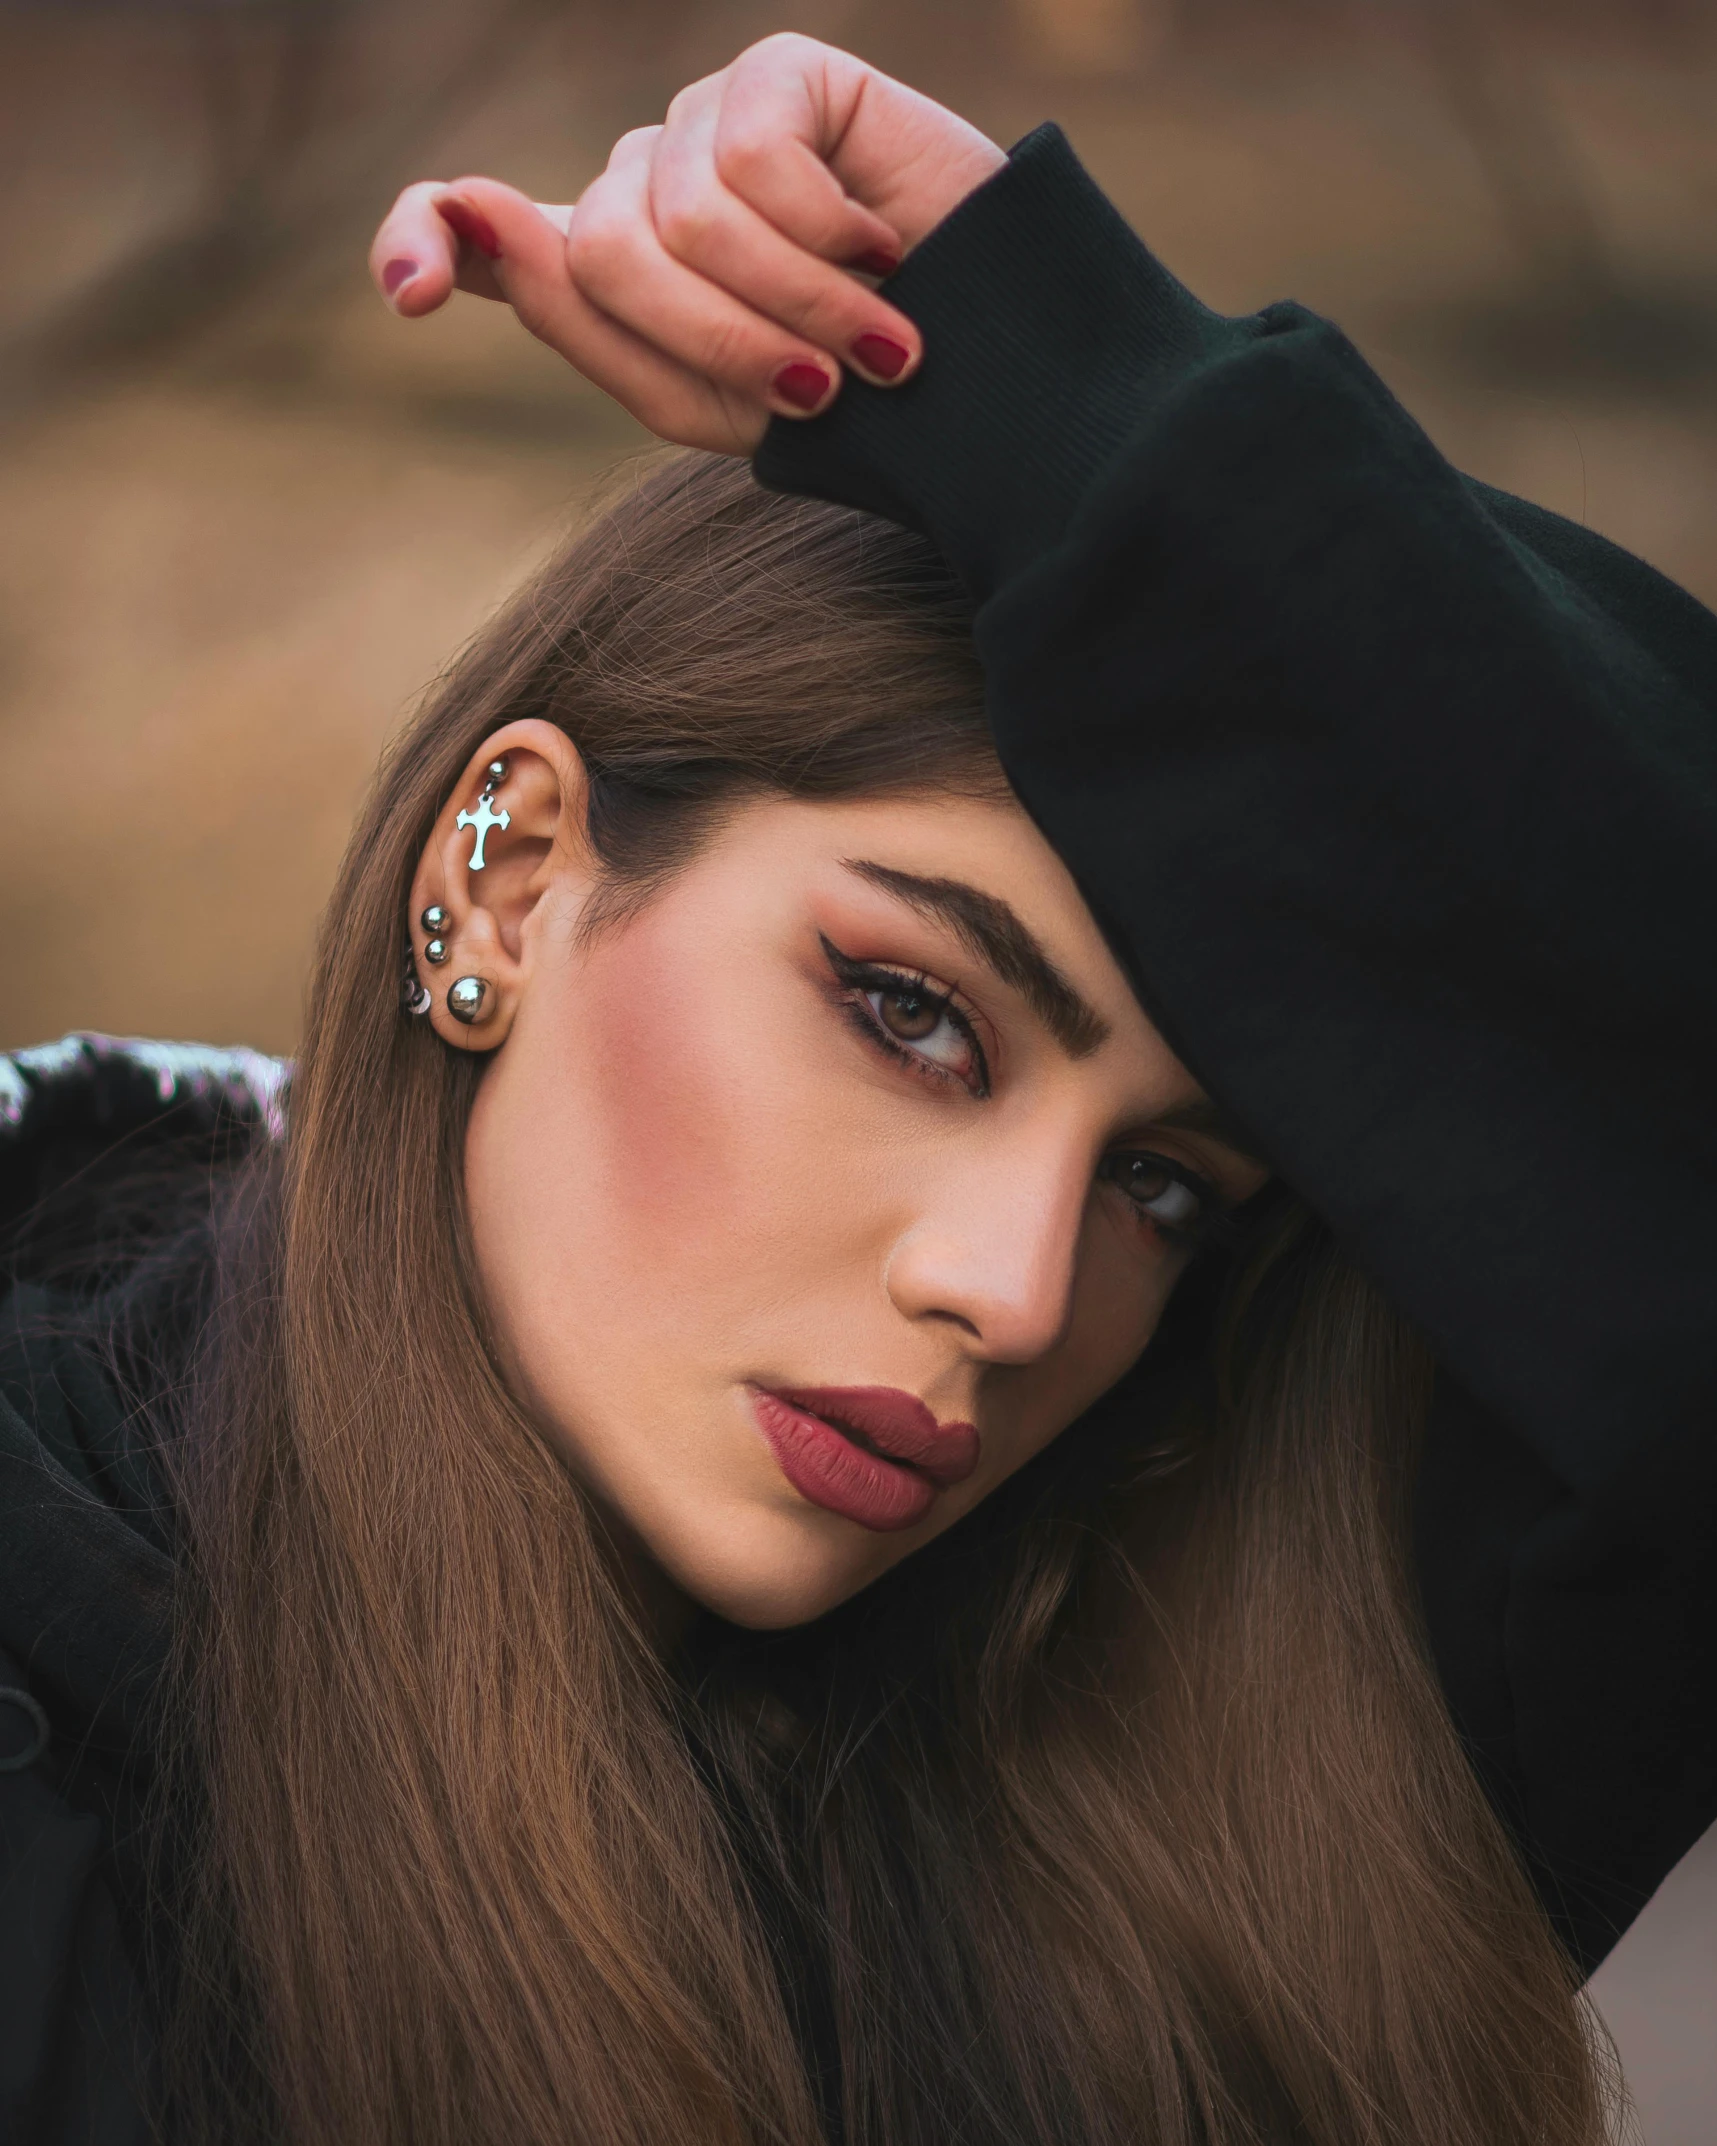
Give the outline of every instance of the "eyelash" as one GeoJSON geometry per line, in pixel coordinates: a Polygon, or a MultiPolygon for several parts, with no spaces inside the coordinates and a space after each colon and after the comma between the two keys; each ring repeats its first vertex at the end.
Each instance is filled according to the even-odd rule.
{"type": "MultiPolygon", "coordinates": [[[[1232,1215],[1223,1207],[1218,1189],[1205,1178],[1167,1157],[1149,1150],[1126,1150],[1106,1156],[1099,1168],[1099,1177],[1117,1188],[1143,1221],[1167,1241],[1196,1251],[1218,1248],[1231,1242],[1235,1227],[1232,1215]],[[1143,1201],[1135,1199],[1120,1180],[1127,1166],[1140,1163],[1149,1165],[1170,1183],[1191,1193],[1200,1203],[1196,1218],[1189,1224],[1177,1224],[1152,1215],[1143,1201]]],[[[1152,1195],[1153,1199],[1165,1196],[1162,1191],[1152,1195]]]]}
{"type": "MultiPolygon", "coordinates": [[[[932,985],[923,971],[907,971],[853,959],[819,934],[824,954],[841,989],[836,1003],[865,1041],[939,1087],[955,1086],[981,1100],[992,1092],[988,1060],[974,1025],[949,993],[932,985]],[[952,1024],[971,1052],[978,1078],[973,1083],[930,1060],[887,1031],[868,1002],[867,993],[920,1000],[952,1024]]],[[[1134,1149],[1109,1154],[1099,1167],[1099,1177],[1120,1192],[1139,1218],[1166,1241],[1196,1252],[1227,1243],[1235,1227],[1213,1183],[1161,1153],[1134,1149]],[[1121,1181],[1123,1171],[1137,1163],[1149,1164],[1173,1186],[1183,1187],[1199,1201],[1198,1217],[1189,1224],[1177,1224],[1152,1215],[1143,1201],[1134,1198],[1121,1181]]]]}
{"type": "Polygon", "coordinates": [[[820,935],[824,955],[842,988],[838,1004],[865,1039],[920,1075],[944,1087],[952,1085],[981,1100],[992,1092],[988,1059],[973,1023],[950,994],[932,985],[923,971],[910,972],[853,959],[820,935]],[[977,1078],[968,1080],[931,1060],[888,1032],[867,1000],[866,993],[919,1000],[951,1023],[971,1053],[977,1078]]]}

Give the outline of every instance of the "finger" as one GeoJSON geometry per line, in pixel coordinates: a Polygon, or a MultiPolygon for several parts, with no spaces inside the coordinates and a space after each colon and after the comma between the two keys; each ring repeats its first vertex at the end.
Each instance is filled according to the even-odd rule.
{"type": "MultiPolygon", "coordinates": [[[[721,183],[727,187],[726,163],[743,177],[754,147],[758,187],[728,188],[792,243],[828,262],[885,276],[899,264],[903,248],[893,225],[847,193],[814,142],[817,115],[807,100],[789,93],[772,70],[768,97],[759,96],[738,64],[681,92],[672,103],[658,156],[670,149],[680,158],[694,149],[707,158],[721,183]],[[748,138],[753,127],[761,138],[753,145],[748,138]],[[740,105],[732,108],[737,86],[740,105]]],[[[781,45],[808,44],[809,40],[782,39],[781,45]]]]}
{"type": "Polygon", "coordinates": [[[441,182],[426,181],[405,188],[377,230],[369,252],[369,269],[379,292],[396,311],[408,317],[418,317],[442,306],[455,288],[457,242],[434,208],[435,198],[446,190],[441,182]]]}
{"type": "Polygon", "coordinates": [[[504,297],[490,269],[481,216],[474,219],[457,191],[442,182],[420,182],[403,192],[372,242],[370,261],[372,277],[392,308],[406,317],[419,317],[442,306],[455,288],[496,302],[504,297]]]}
{"type": "Polygon", "coordinates": [[[784,232],[820,252],[817,236],[829,211],[830,189],[881,218],[909,251],[963,198],[1007,161],[1002,151],[977,129],[930,99],[847,54],[795,33],[780,33],[749,48],[728,68],[717,133],[716,164],[724,183],[784,232]]]}
{"type": "Polygon", "coordinates": [[[687,367],[628,324],[609,316],[576,285],[568,266],[567,243],[557,223],[521,194],[491,179],[458,181],[456,195],[485,220],[498,248],[490,270],[523,325],[662,438],[723,453],[749,454],[760,440],[769,414],[760,398],[745,397],[687,367]]]}
{"type": "Polygon", "coordinates": [[[660,242],[650,214],[648,194],[653,142],[630,139],[618,146],[607,170],[577,203],[566,240],[566,258],[572,282],[592,306],[725,394],[784,415],[804,416],[825,407],[838,388],[841,367],[831,352],[762,314],[671,256],[660,242]]]}
{"type": "Polygon", "coordinates": [[[715,169],[714,150],[718,107],[710,101],[681,109],[679,100],[654,147],[648,171],[649,209],[656,235],[670,257],[714,283],[751,310],[821,349],[829,350],[879,385],[907,379],[922,356],[917,327],[866,285],[788,237],[723,185],[715,169]]]}
{"type": "MultiPolygon", "coordinates": [[[[481,245],[471,243],[467,235],[473,227],[457,206],[458,188],[439,181],[424,181],[405,188],[379,227],[369,252],[370,275],[388,304],[407,317],[419,317],[441,307],[456,287],[495,301],[505,302],[481,245]]],[[[564,233],[572,212],[571,205],[535,204],[540,213],[564,233]]]]}

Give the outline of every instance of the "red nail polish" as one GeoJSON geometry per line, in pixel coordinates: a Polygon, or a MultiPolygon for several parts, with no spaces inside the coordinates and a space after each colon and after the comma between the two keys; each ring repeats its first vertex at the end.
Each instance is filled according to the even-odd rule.
{"type": "Polygon", "coordinates": [[[382,273],[382,284],[387,295],[392,298],[403,285],[417,276],[419,264],[412,258],[400,257],[387,261],[382,273]]]}
{"type": "Polygon", "coordinates": [[[436,203],[437,210],[450,229],[463,241],[474,246],[490,259],[497,259],[503,250],[492,223],[476,208],[459,197],[446,197],[436,203]]]}
{"type": "Polygon", "coordinates": [[[896,272],[901,264],[901,257],[882,248],[867,251],[855,258],[849,265],[865,274],[884,279],[896,272]]]}
{"type": "Polygon", "coordinates": [[[806,361],[792,361],[780,369],[773,381],[774,392],[795,409],[808,413],[820,406],[831,390],[832,382],[822,367],[806,361]]]}
{"type": "Polygon", "coordinates": [[[856,338],[852,346],[852,356],[864,370],[885,381],[894,381],[909,363],[911,352],[892,338],[879,333],[869,332],[856,338]]]}

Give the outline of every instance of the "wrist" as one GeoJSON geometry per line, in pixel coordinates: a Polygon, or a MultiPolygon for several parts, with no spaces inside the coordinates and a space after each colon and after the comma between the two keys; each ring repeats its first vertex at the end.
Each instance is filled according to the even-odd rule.
{"type": "Polygon", "coordinates": [[[951,140],[936,167],[921,181],[908,206],[897,207],[894,218],[905,252],[910,253],[927,239],[950,215],[1008,164],[1007,153],[972,126],[959,121],[959,134],[951,140]]]}
{"type": "Polygon", "coordinates": [[[1206,309],[1157,262],[1084,172],[1059,130],[1046,126],[1027,138],[989,180],[967,195],[886,286],[886,296],[923,331],[924,358],[910,382],[881,390],[849,377],[833,406],[813,420],[771,424],[753,464],[763,484],[861,508],[928,534],[979,600],[1054,544],[1124,442],[1190,371],[1267,330],[1260,318],[1230,321],[1206,309]]]}

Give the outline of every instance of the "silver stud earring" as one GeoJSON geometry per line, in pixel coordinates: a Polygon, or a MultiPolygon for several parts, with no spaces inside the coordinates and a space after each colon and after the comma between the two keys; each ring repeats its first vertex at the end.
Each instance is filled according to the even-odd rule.
{"type": "Polygon", "coordinates": [[[420,917],[420,927],[429,937],[438,938],[444,935],[453,921],[450,911],[438,904],[432,904],[424,909],[420,917]]]}
{"type": "Polygon", "coordinates": [[[489,988],[485,981],[474,976],[465,976],[456,980],[448,990],[446,1002],[448,1014],[465,1025],[474,1025],[484,1018],[484,1007],[489,988]]]}
{"type": "Polygon", "coordinates": [[[449,957],[449,948],[441,938],[433,938],[426,943],[424,950],[424,957],[431,965],[439,966],[445,963],[449,957]]]}

